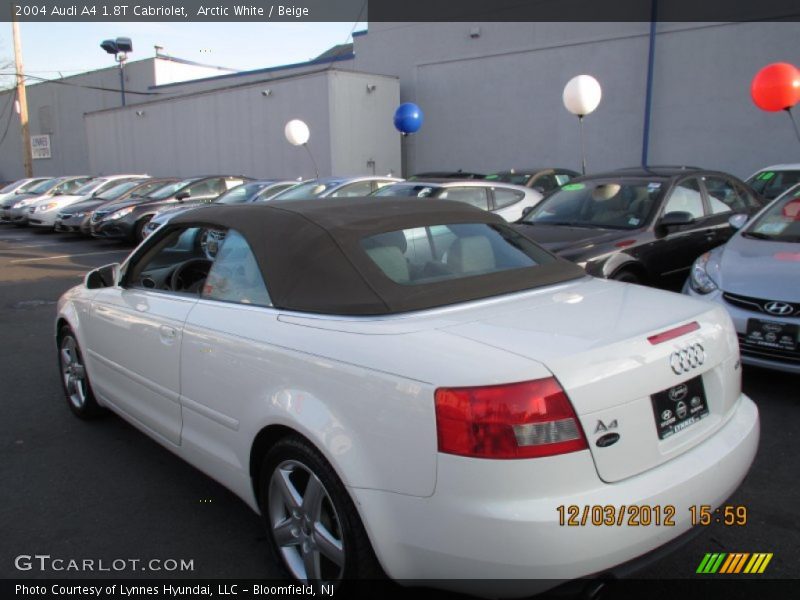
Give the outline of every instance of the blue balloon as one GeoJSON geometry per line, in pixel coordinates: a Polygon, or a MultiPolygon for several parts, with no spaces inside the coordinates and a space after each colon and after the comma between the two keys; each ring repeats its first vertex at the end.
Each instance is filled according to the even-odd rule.
{"type": "Polygon", "coordinates": [[[416,133],[422,126],[424,119],[423,111],[414,103],[403,103],[396,110],[393,121],[395,128],[404,134],[416,133]]]}

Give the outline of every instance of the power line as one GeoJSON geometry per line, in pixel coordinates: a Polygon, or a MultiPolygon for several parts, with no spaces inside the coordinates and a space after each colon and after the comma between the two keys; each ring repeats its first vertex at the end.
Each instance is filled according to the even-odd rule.
{"type": "MultiPolygon", "coordinates": [[[[96,86],[73,83],[62,79],[52,79],[44,78],[29,74],[23,74],[21,75],[26,79],[31,79],[40,82],[46,82],[69,86],[95,90],[120,93],[122,89],[116,88],[109,88],[101,86],[96,86]]],[[[126,94],[131,94],[149,96],[153,96],[162,95],[161,92],[145,92],[125,90],[126,94]]],[[[14,72],[0,72],[0,75],[10,75],[17,76],[18,74],[14,72]]]]}

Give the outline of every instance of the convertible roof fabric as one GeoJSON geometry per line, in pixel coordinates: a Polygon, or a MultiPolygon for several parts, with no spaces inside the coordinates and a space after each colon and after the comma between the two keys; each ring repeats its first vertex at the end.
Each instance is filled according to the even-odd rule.
{"type": "Polygon", "coordinates": [[[219,206],[211,205],[188,211],[173,218],[166,229],[187,224],[225,227],[237,230],[248,240],[258,263],[275,307],[294,311],[341,315],[385,315],[449,305],[552,284],[585,276],[585,272],[578,266],[554,256],[551,263],[417,285],[405,285],[391,281],[367,255],[360,243],[364,238],[381,233],[426,226],[468,223],[485,223],[507,228],[507,223],[499,216],[459,202],[428,199],[360,198],[306,200],[219,206]]]}

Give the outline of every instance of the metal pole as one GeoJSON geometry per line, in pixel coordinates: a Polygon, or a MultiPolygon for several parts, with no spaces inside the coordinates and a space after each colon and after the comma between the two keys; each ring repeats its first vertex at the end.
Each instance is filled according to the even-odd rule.
{"type": "Polygon", "coordinates": [[[799,142],[800,140],[800,129],[798,129],[798,126],[791,111],[791,107],[788,107],[784,109],[789,116],[794,128],[794,130],[798,139],[799,142]]]}
{"type": "Polygon", "coordinates": [[[33,176],[32,159],[26,90],[24,81],[21,42],[18,23],[12,9],[12,26],[15,61],[16,79],[17,77],[16,93],[20,108],[20,121],[23,156],[23,164],[25,176],[29,178],[33,176]]]}
{"type": "Polygon", "coordinates": [[[657,24],[656,16],[657,10],[657,0],[652,0],[651,9],[651,17],[649,41],[648,66],[646,82],[646,90],[644,120],[641,166],[646,167],[648,163],[652,97],[653,77],[655,54],[656,28],[657,24]]]}
{"type": "Polygon", "coordinates": [[[125,94],[124,71],[124,59],[119,61],[120,83],[121,93],[122,107],[126,106],[125,94]]]}
{"type": "Polygon", "coordinates": [[[582,174],[585,175],[586,173],[586,169],[585,146],[584,142],[583,121],[584,115],[578,115],[579,121],[579,132],[580,140],[581,158],[581,162],[582,174]]]}

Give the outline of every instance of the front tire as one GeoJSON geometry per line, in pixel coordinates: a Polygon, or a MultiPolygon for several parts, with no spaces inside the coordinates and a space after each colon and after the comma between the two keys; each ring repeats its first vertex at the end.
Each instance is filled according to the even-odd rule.
{"type": "Polygon", "coordinates": [[[77,339],[70,327],[66,325],[60,329],[58,349],[59,353],[59,363],[62,385],[69,408],[76,416],[82,419],[89,419],[97,416],[103,411],[97,403],[93,393],[77,339]]]}
{"type": "Polygon", "coordinates": [[[641,285],[643,282],[642,280],[636,273],[629,269],[622,269],[610,276],[610,279],[617,281],[628,283],[637,284],[641,285]]]}
{"type": "Polygon", "coordinates": [[[357,511],[344,486],[330,465],[316,449],[303,438],[291,436],[278,441],[266,454],[259,475],[258,484],[260,509],[272,552],[288,576],[299,581],[338,587],[347,579],[380,579],[383,575],[357,511]]]}
{"type": "Polygon", "coordinates": [[[137,222],[134,228],[133,237],[133,241],[138,244],[144,240],[146,236],[144,232],[144,229],[148,222],[152,219],[152,215],[144,217],[137,222]]]}

